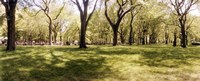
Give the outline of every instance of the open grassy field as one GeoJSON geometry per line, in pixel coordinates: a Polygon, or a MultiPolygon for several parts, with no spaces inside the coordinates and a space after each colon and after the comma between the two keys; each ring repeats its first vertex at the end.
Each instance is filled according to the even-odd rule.
{"type": "Polygon", "coordinates": [[[74,46],[70,47],[65,46],[63,47],[38,46],[30,47],[18,47],[15,52],[7,52],[3,51],[4,47],[0,47],[0,78],[3,81],[200,81],[200,47],[191,47],[184,49],[177,47],[176,48],[169,46],[161,45],[163,46],[155,45],[149,45],[145,46],[119,46],[115,47],[107,46],[91,46],[87,49],[77,49],[79,48],[74,46]]]}

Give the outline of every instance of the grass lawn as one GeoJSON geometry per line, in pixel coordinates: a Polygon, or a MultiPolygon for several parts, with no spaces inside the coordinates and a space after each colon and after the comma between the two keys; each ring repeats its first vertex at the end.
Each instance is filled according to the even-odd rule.
{"type": "Polygon", "coordinates": [[[17,48],[16,52],[6,52],[2,50],[6,47],[0,47],[0,77],[1,81],[200,81],[200,47],[189,47],[185,49],[178,47],[175,48],[170,46],[160,45],[162,46],[156,45],[148,45],[146,46],[119,46],[115,47],[107,46],[91,46],[87,49],[79,49],[75,46],[69,47],[65,46],[61,47],[52,46],[54,47],[47,46],[43,46],[25,47],[22,46],[17,48]]]}

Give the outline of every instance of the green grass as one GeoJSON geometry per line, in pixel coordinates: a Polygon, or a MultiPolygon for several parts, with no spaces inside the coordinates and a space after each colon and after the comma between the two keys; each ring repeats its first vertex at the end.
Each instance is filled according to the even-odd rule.
{"type": "Polygon", "coordinates": [[[17,48],[16,52],[7,52],[3,51],[4,47],[0,47],[0,78],[3,81],[200,81],[200,47],[190,47],[185,49],[178,47],[174,48],[174,47],[162,45],[163,46],[155,45],[148,45],[146,46],[119,46],[115,47],[107,46],[91,46],[87,49],[79,49],[73,46],[71,47],[64,46],[64,47],[35,46],[33,47],[24,47],[22,46],[17,48]]]}

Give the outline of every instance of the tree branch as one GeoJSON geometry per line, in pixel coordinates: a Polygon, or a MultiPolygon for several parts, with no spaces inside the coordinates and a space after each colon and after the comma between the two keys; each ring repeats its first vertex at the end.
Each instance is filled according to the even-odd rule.
{"type": "Polygon", "coordinates": [[[114,23],[113,23],[108,15],[107,8],[107,2],[109,1],[105,1],[105,13],[104,13],[106,17],[106,18],[111,26],[114,26],[114,23]]]}
{"type": "Polygon", "coordinates": [[[71,0],[74,4],[75,2],[75,4],[78,8],[80,12],[81,16],[83,13],[83,11],[80,4],[78,0],[76,0],[76,2],[72,0],[71,0]]]}
{"type": "Polygon", "coordinates": [[[59,17],[63,10],[65,6],[65,2],[63,5],[56,16],[53,20],[55,20],[59,17]]]}
{"type": "Polygon", "coordinates": [[[86,28],[88,24],[88,23],[92,16],[96,8],[96,7],[98,0],[96,0],[94,7],[92,11],[89,15],[86,21],[86,28]]]}
{"type": "Polygon", "coordinates": [[[44,11],[46,10],[41,6],[36,3],[35,0],[32,0],[35,6],[39,8],[44,11]]]}

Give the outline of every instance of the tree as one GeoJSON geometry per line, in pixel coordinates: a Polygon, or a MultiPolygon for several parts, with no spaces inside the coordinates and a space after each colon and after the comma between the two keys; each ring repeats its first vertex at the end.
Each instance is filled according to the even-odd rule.
{"type": "Polygon", "coordinates": [[[130,27],[129,36],[129,45],[133,45],[131,44],[134,43],[134,39],[133,28],[133,22],[135,17],[138,13],[138,11],[134,10],[132,10],[131,13],[131,17],[129,27],[130,27]]]}
{"type": "Polygon", "coordinates": [[[64,8],[65,4],[65,2],[63,2],[63,5],[59,10],[55,17],[54,18],[51,14],[51,7],[52,5],[50,4],[54,3],[53,0],[42,0],[40,1],[32,0],[33,4],[37,7],[41,9],[37,12],[40,13],[38,12],[43,11],[47,18],[48,18],[48,22],[49,26],[48,25],[49,31],[49,45],[53,45],[52,40],[52,33],[53,29],[56,29],[52,27],[54,27],[53,23],[54,25],[54,20],[58,19],[58,18],[62,12],[64,8]]]}
{"type": "Polygon", "coordinates": [[[41,11],[42,10],[47,17],[48,17],[49,21],[49,27],[48,25],[49,29],[49,45],[50,45],[54,44],[52,42],[52,33],[53,21],[51,16],[50,15],[50,7],[49,9],[50,5],[50,2],[51,4],[52,0],[43,0],[40,2],[41,1],[35,2],[37,1],[33,0],[33,2],[35,5],[36,6],[41,9],[39,11],[41,11]]]}
{"type": "MultiPolygon", "coordinates": [[[[121,44],[125,44],[126,42],[127,37],[128,33],[129,28],[128,30],[128,24],[124,23],[121,23],[120,28],[119,26],[119,31],[118,31],[121,42],[121,44]]],[[[123,22],[128,22],[128,19],[125,19],[124,17],[123,22]]]]}
{"type": "Polygon", "coordinates": [[[111,28],[109,24],[107,24],[107,20],[105,19],[104,14],[100,14],[105,12],[104,11],[104,10],[101,8],[105,5],[101,3],[99,7],[98,6],[98,10],[94,12],[93,19],[91,19],[88,27],[88,31],[87,31],[88,33],[87,37],[91,42],[91,44],[99,44],[97,45],[107,44],[111,42],[110,38],[112,38],[112,36],[111,32],[112,32],[111,28]],[[98,22],[97,20],[98,18],[98,22]]]}
{"type": "Polygon", "coordinates": [[[191,9],[191,7],[195,5],[199,0],[170,0],[171,4],[175,10],[176,12],[177,17],[178,15],[179,26],[181,30],[181,47],[186,48],[186,44],[187,46],[186,41],[186,28],[187,20],[187,16],[191,9]]]}
{"type": "Polygon", "coordinates": [[[82,5],[81,5],[79,0],[71,0],[78,8],[78,9],[80,13],[81,28],[80,39],[80,44],[79,48],[87,48],[86,43],[86,32],[89,21],[91,18],[96,8],[97,2],[99,0],[96,0],[92,11],[88,16],[88,12],[89,2],[91,0],[82,0],[83,5],[83,8],[81,8],[82,5]]]}
{"type": "Polygon", "coordinates": [[[4,5],[6,13],[7,22],[7,26],[8,32],[7,33],[8,37],[7,44],[7,49],[5,50],[10,51],[16,50],[14,49],[16,48],[15,41],[15,19],[16,5],[18,1],[19,0],[0,0],[3,5],[4,5]]]}
{"type": "Polygon", "coordinates": [[[112,28],[113,32],[113,46],[116,46],[117,45],[118,31],[120,24],[124,16],[132,10],[136,8],[138,5],[130,5],[130,7],[128,9],[126,8],[128,4],[128,3],[132,3],[132,0],[128,1],[130,0],[124,0],[126,1],[123,0],[119,1],[121,0],[116,0],[118,6],[119,6],[116,15],[117,13],[117,15],[116,19],[112,21],[108,14],[108,7],[107,2],[110,0],[105,0],[105,13],[106,19],[107,19],[109,23],[112,28]]]}
{"type": "Polygon", "coordinates": [[[17,20],[16,21],[16,36],[17,36],[16,38],[17,44],[22,44],[27,45],[27,44],[29,45],[36,44],[37,41],[37,44],[41,43],[45,41],[48,41],[48,31],[44,31],[44,30],[48,30],[49,29],[45,26],[48,26],[48,23],[40,23],[41,21],[45,21],[46,19],[42,13],[38,13],[36,17],[35,14],[36,13],[38,12],[36,11],[32,11],[27,8],[21,8],[23,9],[19,9],[17,14],[16,15],[17,20]],[[33,42],[34,41],[36,42],[33,42]]]}
{"type": "Polygon", "coordinates": [[[65,20],[61,18],[58,17],[60,17],[63,10],[64,10],[65,4],[65,2],[62,7],[60,9],[56,9],[59,10],[57,14],[56,12],[56,15],[54,19],[53,18],[54,23],[53,21],[53,26],[52,30],[54,34],[54,38],[53,36],[54,40],[54,43],[57,43],[57,39],[58,33],[62,28],[61,28],[64,23],[63,21],[65,20]]]}

